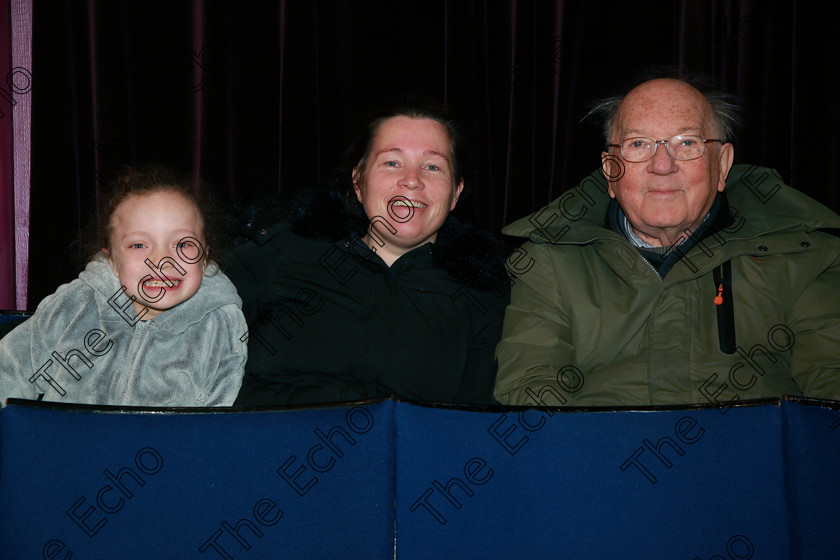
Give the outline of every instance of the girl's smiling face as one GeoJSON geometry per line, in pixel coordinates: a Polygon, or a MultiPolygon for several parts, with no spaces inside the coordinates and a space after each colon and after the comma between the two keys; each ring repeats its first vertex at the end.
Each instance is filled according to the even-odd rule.
{"type": "Polygon", "coordinates": [[[204,245],[203,225],[201,215],[193,203],[184,196],[175,191],[161,190],[149,193],[129,195],[113,212],[110,223],[109,249],[104,249],[111,267],[122,285],[126,287],[126,296],[135,296],[134,308],[138,315],[149,309],[141,319],[148,320],[192,297],[200,288],[207,255],[204,245]]]}

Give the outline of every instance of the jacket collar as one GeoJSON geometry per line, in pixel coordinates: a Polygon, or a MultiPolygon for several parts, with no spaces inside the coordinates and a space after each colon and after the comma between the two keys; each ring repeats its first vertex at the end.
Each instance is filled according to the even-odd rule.
{"type": "MultiPolygon", "coordinates": [[[[777,171],[752,165],[736,165],[731,169],[726,182],[726,191],[734,223],[726,234],[727,239],[749,239],[762,235],[794,228],[812,230],[840,228],[840,216],[804,194],[784,184],[777,171]]],[[[623,239],[623,237],[609,229],[607,214],[611,199],[607,193],[607,183],[600,171],[596,170],[571,189],[541,209],[505,227],[503,233],[514,236],[527,237],[536,242],[560,244],[581,244],[604,238],[623,239]]]]}
{"type": "MultiPolygon", "coordinates": [[[[241,308],[241,300],[233,284],[219,269],[215,262],[209,261],[199,289],[190,299],[160,314],[149,321],[161,328],[174,334],[184,333],[191,325],[201,322],[207,314],[224,305],[232,303],[241,308]]],[[[79,278],[102,297],[96,298],[97,308],[104,324],[118,325],[122,327],[130,327],[130,321],[136,316],[133,307],[129,305],[126,309],[126,319],[108,301],[121,290],[119,279],[115,276],[104,255],[100,253],[89,262],[79,278]]],[[[118,308],[127,304],[129,298],[123,293],[113,300],[113,305],[118,308]]]]}
{"type": "MultiPolygon", "coordinates": [[[[496,291],[509,288],[510,283],[505,267],[506,251],[503,244],[487,231],[466,225],[450,214],[439,232],[435,243],[430,244],[431,254],[434,264],[443,269],[456,279],[471,287],[496,291]]],[[[345,240],[355,241],[365,235],[368,225],[367,218],[362,214],[354,214],[341,195],[334,189],[307,190],[295,198],[285,211],[286,220],[292,232],[304,238],[334,242],[345,240]]],[[[262,227],[261,231],[280,231],[284,227],[280,225],[262,227]]],[[[426,250],[424,246],[415,250],[426,250]]]]}

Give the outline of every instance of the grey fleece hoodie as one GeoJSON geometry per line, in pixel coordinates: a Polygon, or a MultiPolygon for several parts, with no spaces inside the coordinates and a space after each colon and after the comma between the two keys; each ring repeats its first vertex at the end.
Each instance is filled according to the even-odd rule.
{"type": "Polygon", "coordinates": [[[138,321],[133,308],[104,257],[100,255],[91,261],[77,279],[60,287],[41,302],[33,316],[0,340],[0,406],[10,397],[36,399],[42,393],[44,400],[73,403],[150,406],[215,406],[232,404],[240,388],[247,355],[246,337],[247,327],[241,309],[241,301],[233,285],[214,263],[209,264],[200,288],[192,298],[148,321],[138,321]]]}

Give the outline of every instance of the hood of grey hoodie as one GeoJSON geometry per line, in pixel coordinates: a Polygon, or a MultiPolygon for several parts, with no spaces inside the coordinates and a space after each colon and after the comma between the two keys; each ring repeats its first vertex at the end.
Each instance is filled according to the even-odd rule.
{"type": "MultiPolygon", "coordinates": [[[[203,276],[202,283],[198,291],[191,298],[151,319],[161,329],[176,335],[183,333],[193,325],[200,322],[210,313],[223,305],[234,304],[241,309],[242,302],[232,282],[219,269],[215,262],[209,261],[203,276]]],[[[85,270],[79,275],[79,279],[88,285],[104,299],[96,298],[99,314],[105,324],[115,319],[127,327],[132,327],[108,301],[121,290],[121,285],[107,261],[104,255],[100,253],[89,262],[85,270]]],[[[121,307],[126,305],[128,298],[124,293],[116,298],[114,305],[121,307]]],[[[128,307],[126,314],[133,318],[135,314],[133,307],[128,307]]]]}
{"type": "Polygon", "coordinates": [[[77,279],[63,285],[41,302],[33,316],[0,340],[0,400],[10,397],[34,399],[41,393],[46,401],[95,404],[152,406],[208,406],[231,405],[238,394],[247,357],[247,326],[241,311],[241,301],[234,286],[213,262],[208,266],[199,289],[193,297],[147,321],[137,321],[135,311],[104,256],[100,254],[91,261],[77,279]]]}

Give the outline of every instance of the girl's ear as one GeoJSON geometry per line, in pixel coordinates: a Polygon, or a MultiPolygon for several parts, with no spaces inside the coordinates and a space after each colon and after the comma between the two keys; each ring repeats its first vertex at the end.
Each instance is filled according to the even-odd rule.
{"type": "Polygon", "coordinates": [[[114,276],[118,278],[119,276],[117,269],[109,250],[107,247],[103,247],[101,251],[106,258],[114,274],[114,276]]]}

